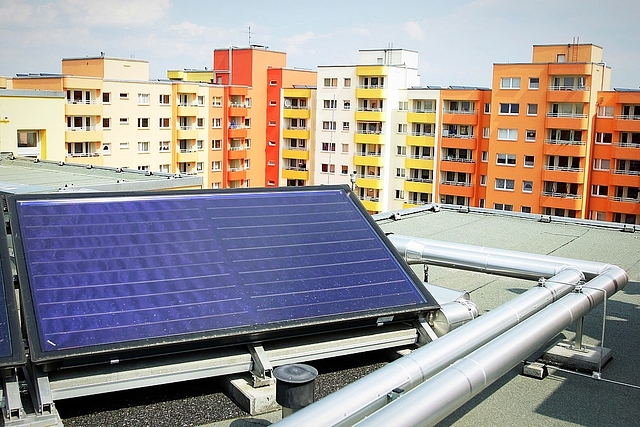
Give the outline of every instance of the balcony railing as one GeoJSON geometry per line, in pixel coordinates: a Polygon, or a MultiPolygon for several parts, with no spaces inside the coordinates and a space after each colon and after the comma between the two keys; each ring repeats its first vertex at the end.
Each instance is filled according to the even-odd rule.
{"type": "Polygon", "coordinates": [[[356,154],[357,156],[376,157],[382,157],[382,155],[381,153],[367,152],[357,152],[356,154]]]}
{"type": "Polygon", "coordinates": [[[414,113],[435,113],[436,111],[436,109],[435,108],[425,109],[424,108],[416,109],[414,108],[407,111],[414,113]]]}
{"type": "Polygon", "coordinates": [[[204,105],[205,104],[200,104],[196,102],[190,102],[192,103],[186,102],[179,102],[178,105],[180,107],[203,107],[204,105]]]}
{"type": "MultiPolygon", "coordinates": [[[[237,108],[247,108],[247,106],[246,102],[231,102],[230,105],[230,107],[237,108]]],[[[291,107],[285,107],[288,108],[293,108],[291,107]]]]}
{"type": "Polygon", "coordinates": [[[624,148],[640,148],[640,143],[627,142],[623,142],[621,141],[619,142],[615,142],[611,145],[624,148]]]}
{"type": "Polygon", "coordinates": [[[410,134],[413,136],[435,136],[435,133],[433,132],[417,132],[415,131],[410,134]]]}
{"type": "Polygon", "coordinates": [[[621,120],[640,120],[640,115],[616,115],[615,118],[621,120]]]}
{"type": "Polygon", "coordinates": [[[557,86],[549,86],[548,89],[550,91],[590,91],[590,87],[588,86],[570,86],[561,85],[557,86]]]}
{"type": "Polygon", "coordinates": [[[94,131],[98,130],[97,126],[81,126],[79,127],[67,127],[66,130],[69,131],[94,131]]]}
{"type": "Polygon", "coordinates": [[[451,134],[447,132],[443,132],[443,137],[450,138],[470,139],[472,139],[476,137],[475,135],[469,135],[455,134],[451,134]]]}
{"type": "Polygon", "coordinates": [[[380,180],[381,178],[381,176],[380,175],[370,174],[358,174],[357,176],[358,178],[371,179],[380,180]]]}
{"type": "Polygon", "coordinates": [[[611,173],[618,175],[623,175],[638,176],[640,175],[640,171],[630,170],[626,170],[616,169],[611,171],[613,172],[611,173]]]}
{"type": "Polygon", "coordinates": [[[433,179],[431,178],[420,178],[408,177],[404,179],[408,182],[429,183],[433,183],[433,179]]]}
{"type": "Polygon", "coordinates": [[[78,99],[80,100],[71,99],[67,99],[66,102],[67,104],[88,105],[97,105],[101,103],[97,100],[84,100],[78,99]]]}
{"type": "Polygon", "coordinates": [[[543,191],[542,194],[543,196],[559,198],[581,199],[582,199],[582,196],[578,194],[567,193],[563,193],[553,192],[543,191]]]}
{"type": "Polygon", "coordinates": [[[363,196],[358,196],[359,201],[360,200],[374,202],[378,202],[380,201],[379,197],[363,196]]]}
{"type": "Polygon", "coordinates": [[[305,172],[308,170],[307,167],[301,167],[285,166],[284,168],[285,170],[296,171],[301,171],[305,172]]]}
{"type": "Polygon", "coordinates": [[[431,202],[421,200],[411,199],[407,201],[407,203],[415,205],[426,205],[430,203],[431,202]]]}
{"type": "Polygon", "coordinates": [[[472,185],[471,183],[454,181],[448,181],[444,180],[439,183],[445,185],[458,186],[471,187],[472,185]]]}
{"type": "Polygon", "coordinates": [[[462,158],[458,158],[449,156],[446,156],[441,159],[444,161],[459,162],[468,163],[475,163],[473,159],[462,158]]]}
{"type": "MultiPolygon", "coordinates": [[[[285,129],[288,130],[309,130],[309,128],[305,126],[286,126],[285,129]]],[[[325,130],[329,130],[331,129],[327,129],[325,130]]]]}
{"type": "Polygon", "coordinates": [[[472,110],[450,109],[446,109],[447,108],[443,109],[443,111],[444,114],[476,114],[477,112],[477,110],[472,110]]]}
{"type": "Polygon", "coordinates": [[[290,146],[285,146],[286,151],[287,150],[304,151],[308,151],[308,149],[307,147],[293,146],[292,146],[288,145],[290,146]]]}
{"type": "Polygon", "coordinates": [[[383,112],[386,111],[382,108],[371,108],[359,107],[358,106],[357,111],[362,112],[383,112]]]}
{"type": "Polygon", "coordinates": [[[386,87],[384,84],[380,85],[374,85],[370,84],[368,85],[358,85],[357,88],[362,89],[385,89],[386,87]]]}
{"type": "Polygon", "coordinates": [[[179,151],[179,153],[194,153],[196,152],[195,148],[180,148],[179,151]]]}
{"type": "Polygon", "coordinates": [[[91,153],[67,153],[66,157],[99,157],[100,155],[101,154],[97,152],[93,152],[91,153]]]}
{"type": "Polygon", "coordinates": [[[179,126],[179,129],[184,131],[193,130],[195,129],[194,126],[190,125],[184,125],[179,126]]]}
{"type": "Polygon", "coordinates": [[[434,156],[430,156],[412,155],[407,155],[406,157],[411,159],[422,160],[434,160],[434,156]]]}
{"type": "Polygon", "coordinates": [[[621,202],[634,203],[640,204],[640,199],[635,198],[623,197],[610,197],[609,200],[617,202],[621,202]]]}
{"type": "Polygon", "coordinates": [[[572,118],[583,119],[587,118],[587,114],[571,113],[562,113],[548,112],[546,117],[559,118],[572,118]]]}
{"type": "Polygon", "coordinates": [[[584,172],[584,168],[576,168],[564,166],[555,166],[545,165],[543,170],[555,171],[576,172],[584,172]]]}
{"type": "Polygon", "coordinates": [[[544,143],[548,144],[559,145],[574,145],[579,146],[586,145],[586,142],[584,141],[561,140],[552,139],[545,139],[544,143]]]}
{"type": "Polygon", "coordinates": [[[383,131],[381,130],[373,130],[357,129],[355,133],[360,134],[374,134],[379,135],[383,134],[383,131]]]}

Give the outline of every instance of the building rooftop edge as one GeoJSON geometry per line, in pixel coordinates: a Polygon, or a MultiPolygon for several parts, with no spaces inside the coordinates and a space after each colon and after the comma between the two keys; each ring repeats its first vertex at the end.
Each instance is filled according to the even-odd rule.
{"type": "Polygon", "coordinates": [[[66,96],[65,92],[60,91],[40,90],[16,89],[0,89],[0,96],[25,97],[55,98],[65,98],[66,96]]]}
{"type": "Polygon", "coordinates": [[[97,56],[74,57],[62,58],[62,61],[79,60],[91,60],[102,59],[118,61],[123,61],[138,62],[149,63],[149,61],[144,59],[130,58],[110,57],[108,56],[101,55],[97,56]]]}

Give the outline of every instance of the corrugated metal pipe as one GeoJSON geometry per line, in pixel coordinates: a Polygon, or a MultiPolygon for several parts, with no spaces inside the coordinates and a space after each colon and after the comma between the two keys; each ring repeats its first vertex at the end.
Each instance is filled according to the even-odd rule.
{"type": "Polygon", "coordinates": [[[379,426],[383,425],[404,426],[430,426],[437,423],[502,376],[543,345],[551,338],[576,321],[625,286],[628,278],[626,272],[620,268],[612,266],[574,292],[562,298],[472,353],[457,361],[452,365],[362,421],[358,426],[379,426]]]}
{"type": "MultiPolygon", "coordinates": [[[[531,289],[493,310],[336,392],[283,420],[279,425],[332,426],[352,425],[381,408],[380,413],[371,416],[383,417],[388,408],[393,408],[413,392],[397,398],[398,392],[410,390],[462,358],[477,350],[541,310],[553,303],[563,320],[546,319],[562,325],[556,333],[557,327],[545,328],[530,334],[543,336],[541,343],[529,344],[520,351],[527,354],[516,358],[518,363],[567,326],[581,317],[604,298],[610,296],[625,285],[627,280],[626,271],[608,264],[516,252],[391,235],[389,237],[398,250],[412,263],[421,262],[523,278],[550,277],[539,282],[539,286],[531,289]],[[585,298],[590,302],[588,309],[582,314],[567,311],[564,304],[557,302],[562,297],[581,300],[585,298]],[[597,278],[590,281],[588,286],[580,286],[586,275],[597,278]],[[581,289],[580,293],[570,294],[577,287],[581,289]],[[386,407],[391,400],[395,402],[386,407]]],[[[490,359],[501,366],[495,370],[503,373],[515,366],[500,356],[505,350],[492,344],[490,359]]],[[[469,397],[456,399],[453,392],[450,396],[456,408],[469,397]]],[[[417,406],[424,405],[438,391],[423,399],[417,406]]],[[[422,422],[413,419],[404,426],[422,422]]],[[[527,322],[533,330],[538,322],[527,322]]],[[[398,425],[399,420],[395,419],[389,425],[398,425]]],[[[413,407],[409,412],[413,413],[417,409],[413,407]]]]}

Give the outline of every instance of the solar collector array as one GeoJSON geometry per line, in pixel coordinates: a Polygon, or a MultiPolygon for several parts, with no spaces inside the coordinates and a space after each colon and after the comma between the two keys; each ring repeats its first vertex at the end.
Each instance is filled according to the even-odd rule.
{"type": "Polygon", "coordinates": [[[285,191],[204,192],[173,194],[96,196],[40,198],[27,197],[14,200],[23,269],[28,279],[28,294],[33,312],[27,321],[38,337],[36,359],[84,353],[101,349],[134,347],[156,342],[207,338],[317,322],[423,310],[434,305],[428,294],[385,245],[380,235],[343,188],[326,188],[321,190],[285,191]]]}

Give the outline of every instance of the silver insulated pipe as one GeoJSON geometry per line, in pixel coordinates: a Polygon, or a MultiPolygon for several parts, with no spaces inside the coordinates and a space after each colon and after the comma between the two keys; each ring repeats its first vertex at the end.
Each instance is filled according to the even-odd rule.
{"type": "MultiPolygon", "coordinates": [[[[530,337],[539,336],[539,340],[524,345],[517,339],[516,357],[495,357],[512,348],[490,345],[491,356],[487,358],[497,365],[493,369],[500,374],[493,381],[513,367],[512,359],[518,363],[563,329],[588,312],[591,308],[623,287],[628,279],[625,271],[617,267],[607,264],[457,244],[390,235],[390,240],[410,263],[429,263],[515,277],[531,278],[548,277],[537,286],[493,310],[334,393],[281,421],[280,425],[333,426],[352,425],[386,405],[395,390],[409,391],[441,371],[453,372],[446,368],[489,343],[546,307],[554,307],[545,320],[552,323],[553,327],[543,327],[544,322],[527,322],[528,327],[536,332],[525,331],[526,342],[530,337]],[[578,310],[556,301],[563,297],[573,300],[589,301],[588,307],[578,310]],[[585,277],[596,277],[586,286],[580,286],[585,277]],[[577,288],[579,293],[571,293],[577,288]]],[[[452,392],[436,405],[455,409],[472,395],[459,398],[452,392]],[[452,406],[443,405],[443,401],[450,401],[452,406]]],[[[420,396],[425,394],[412,392],[398,398],[378,413],[369,417],[374,421],[385,416],[383,411],[394,411],[397,404],[411,395],[420,396]]],[[[421,423],[426,411],[421,411],[420,421],[414,417],[407,424],[401,423],[402,416],[393,420],[392,425],[413,425],[421,423]]],[[[418,406],[433,398],[433,393],[427,398],[423,397],[418,406]]],[[[388,424],[380,419],[380,425],[388,424]]],[[[409,412],[416,412],[414,407],[409,412]]]]}

